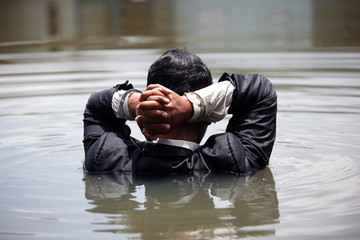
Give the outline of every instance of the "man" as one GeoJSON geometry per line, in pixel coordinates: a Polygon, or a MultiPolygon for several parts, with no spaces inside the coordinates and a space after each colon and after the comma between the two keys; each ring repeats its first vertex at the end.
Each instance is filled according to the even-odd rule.
{"type": "Polygon", "coordinates": [[[142,92],[134,89],[128,82],[92,95],[89,99],[84,114],[84,141],[85,156],[84,169],[88,172],[148,173],[162,174],[191,172],[195,171],[208,172],[226,172],[240,174],[249,174],[267,166],[275,139],[276,125],[277,97],[274,88],[268,79],[256,74],[244,75],[224,73],[218,83],[213,84],[210,72],[201,59],[194,54],[177,49],[166,51],[150,68],[148,75],[148,87],[142,92]],[[209,123],[219,121],[224,118],[227,113],[233,114],[224,133],[212,135],[202,146],[199,145],[209,123]],[[126,125],[126,121],[135,119],[148,141],[144,142],[135,139],[130,136],[130,128],[126,125]]]}

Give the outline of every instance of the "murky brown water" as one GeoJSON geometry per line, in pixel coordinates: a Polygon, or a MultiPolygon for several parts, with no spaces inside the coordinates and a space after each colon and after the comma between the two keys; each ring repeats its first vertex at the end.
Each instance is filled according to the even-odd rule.
{"type": "MultiPolygon", "coordinates": [[[[148,66],[160,54],[160,50],[109,50],[31,54],[3,54],[0,58],[12,63],[0,65],[1,100],[1,133],[0,143],[2,175],[0,179],[1,218],[0,233],[4,238],[40,237],[57,238],[128,238],[158,239],[207,238],[273,237],[286,239],[290,237],[326,239],[348,238],[355,240],[359,233],[358,222],[360,212],[359,189],[360,84],[359,79],[360,53],[315,53],[204,53],[200,55],[213,71],[216,79],[221,71],[242,72],[255,68],[273,81],[279,96],[278,136],[269,168],[250,178],[241,178],[233,176],[200,176],[196,178],[187,176],[171,179],[142,179],[119,176],[100,176],[83,178],[81,166],[83,160],[82,137],[82,111],[90,93],[109,87],[128,78],[139,88],[143,88],[148,66]],[[295,65],[296,69],[286,70],[288,65],[295,65]],[[237,61],[243,63],[237,68],[237,61]],[[319,72],[313,68],[323,68],[319,72]]],[[[224,130],[227,121],[212,125],[207,135],[224,130]]],[[[134,137],[142,137],[135,124],[131,124],[134,137]]]]}
{"type": "MultiPolygon", "coordinates": [[[[138,43],[126,49],[114,49],[114,45],[102,42],[108,49],[95,45],[96,50],[80,50],[89,47],[73,41],[69,44],[57,43],[58,52],[37,52],[38,48],[31,45],[26,47],[2,45],[0,57],[0,170],[0,239],[237,239],[241,238],[270,239],[358,239],[360,235],[360,144],[360,52],[352,42],[351,48],[333,48],[338,38],[329,39],[325,49],[319,49],[319,43],[304,30],[308,24],[302,17],[311,13],[291,14],[297,8],[320,7],[312,1],[294,6],[290,4],[271,15],[279,25],[272,23],[272,29],[284,29],[281,24],[294,17],[290,25],[305,31],[298,40],[290,38],[287,30],[280,38],[272,39],[269,31],[264,31],[269,40],[252,43],[242,39],[247,45],[240,48],[235,39],[237,30],[231,34],[231,40],[222,42],[217,38],[202,42],[210,33],[204,30],[196,35],[186,19],[174,21],[190,6],[174,0],[177,10],[171,24],[177,26],[175,33],[163,43],[147,43],[147,47],[138,43]],[[240,73],[257,72],[271,79],[277,89],[279,106],[277,139],[269,167],[249,178],[214,174],[152,179],[141,177],[101,175],[84,177],[82,170],[83,153],[82,142],[82,114],[88,97],[92,93],[128,79],[139,89],[143,89],[148,67],[166,48],[184,41],[190,50],[197,52],[211,70],[215,81],[224,71],[240,73]]],[[[207,135],[223,131],[227,120],[211,125],[207,135]]],[[[142,138],[135,124],[129,123],[135,137],[142,138]]],[[[245,12],[258,7],[244,0],[245,12]]],[[[158,37],[163,38],[167,28],[158,28],[158,37]]],[[[217,5],[219,10],[228,12],[229,6],[217,5]]],[[[199,26],[203,15],[200,11],[196,22],[199,26]]],[[[205,6],[213,14],[219,14],[209,6],[205,6]]],[[[139,30],[143,21],[134,24],[139,30]]],[[[43,49],[55,47],[42,44],[43,49]]],[[[137,13],[140,8],[128,8],[137,13]]],[[[323,26],[324,22],[318,21],[316,26],[323,26]]],[[[194,5],[192,9],[199,9],[200,5],[194,5]]],[[[262,12],[268,14],[273,7],[262,12]]],[[[351,43],[338,40],[345,45],[351,43]]]]}

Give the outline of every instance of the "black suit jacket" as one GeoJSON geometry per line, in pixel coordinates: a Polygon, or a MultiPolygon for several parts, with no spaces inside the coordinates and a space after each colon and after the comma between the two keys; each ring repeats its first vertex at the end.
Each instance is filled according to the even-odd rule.
{"type": "Polygon", "coordinates": [[[184,148],[160,144],[145,143],[130,136],[130,129],[126,124],[125,120],[116,118],[111,106],[112,96],[119,89],[131,89],[132,85],[126,82],[113,88],[96,93],[89,98],[84,114],[84,144],[85,156],[84,169],[88,172],[152,173],[178,173],[198,171],[230,172],[240,174],[248,174],[263,168],[267,166],[275,140],[276,130],[277,95],[270,81],[261,75],[255,74],[244,75],[236,74],[229,75],[225,72],[219,81],[231,81],[235,88],[228,114],[233,114],[224,133],[212,135],[201,147],[194,151],[184,148]]]}

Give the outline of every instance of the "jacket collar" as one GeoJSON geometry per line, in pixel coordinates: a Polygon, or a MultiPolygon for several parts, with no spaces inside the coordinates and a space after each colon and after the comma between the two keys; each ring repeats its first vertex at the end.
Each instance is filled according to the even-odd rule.
{"type": "Polygon", "coordinates": [[[193,152],[200,147],[200,145],[196,143],[188,141],[181,140],[165,139],[156,139],[158,140],[144,142],[146,143],[145,144],[143,149],[143,153],[146,155],[156,157],[165,156],[169,157],[170,156],[176,156],[180,157],[187,156],[193,152]]]}
{"type": "Polygon", "coordinates": [[[153,141],[151,141],[155,144],[162,144],[167,145],[184,148],[188,149],[192,151],[195,151],[198,147],[199,149],[200,145],[194,142],[182,140],[168,139],[158,139],[153,141]]]}

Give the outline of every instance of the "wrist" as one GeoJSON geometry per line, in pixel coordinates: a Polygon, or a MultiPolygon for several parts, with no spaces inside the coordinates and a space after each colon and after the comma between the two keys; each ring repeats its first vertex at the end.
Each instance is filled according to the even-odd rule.
{"type": "Polygon", "coordinates": [[[130,101],[129,101],[129,97],[135,92],[140,92],[139,90],[135,89],[130,89],[128,90],[120,90],[116,91],[113,95],[111,104],[112,106],[113,111],[117,118],[128,120],[134,120],[136,114],[134,114],[134,108],[135,110],[138,103],[139,96],[134,95],[130,101]],[[129,102],[130,103],[131,106],[129,106],[129,102]]]}
{"type": "Polygon", "coordinates": [[[134,91],[129,94],[127,104],[129,113],[134,119],[136,116],[136,107],[138,106],[139,102],[139,101],[141,94],[140,92],[136,92],[134,91]]]}
{"type": "Polygon", "coordinates": [[[186,122],[193,123],[202,121],[205,111],[205,106],[203,100],[197,93],[193,92],[188,92],[190,93],[185,93],[186,98],[187,96],[188,101],[191,105],[192,110],[190,118],[186,122]]]}
{"type": "Polygon", "coordinates": [[[188,122],[192,117],[194,114],[194,110],[193,105],[189,100],[186,95],[184,95],[180,97],[183,99],[184,104],[183,109],[184,109],[183,112],[183,118],[184,122],[188,122]]]}

